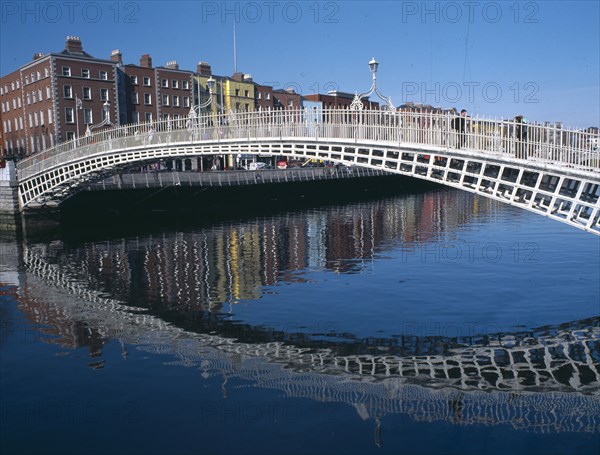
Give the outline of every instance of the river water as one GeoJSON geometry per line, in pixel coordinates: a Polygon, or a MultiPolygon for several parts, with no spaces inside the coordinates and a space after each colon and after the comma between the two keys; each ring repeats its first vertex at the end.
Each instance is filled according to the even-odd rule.
{"type": "Polygon", "coordinates": [[[287,211],[233,219],[215,219],[97,233],[72,231],[58,236],[3,241],[0,283],[1,453],[288,454],[408,453],[437,454],[600,453],[600,238],[557,222],[460,191],[433,189],[320,206],[289,207],[287,211]]]}

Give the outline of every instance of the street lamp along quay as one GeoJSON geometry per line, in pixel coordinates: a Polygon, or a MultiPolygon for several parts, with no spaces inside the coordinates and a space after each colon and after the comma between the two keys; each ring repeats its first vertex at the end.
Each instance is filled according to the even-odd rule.
{"type": "MultiPolygon", "coordinates": [[[[188,114],[188,121],[191,128],[195,130],[195,129],[200,127],[200,122],[201,110],[211,105],[213,101],[213,92],[216,82],[214,78],[211,75],[207,81],[207,85],[209,96],[205,102],[197,105],[192,105],[188,114]]],[[[229,123],[232,123],[236,121],[236,116],[232,109],[229,109],[228,116],[229,123]]],[[[215,101],[217,108],[217,113],[220,112],[224,113],[226,109],[217,101],[215,101]]],[[[230,161],[229,165],[233,166],[233,161],[230,156],[230,161]]],[[[226,120],[222,116],[220,122],[226,120]]]]}
{"type": "Polygon", "coordinates": [[[372,74],[372,84],[369,91],[360,94],[356,93],[354,98],[350,106],[350,109],[359,111],[364,109],[362,99],[369,96],[374,92],[375,92],[382,101],[385,101],[385,110],[394,112],[396,110],[394,106],[391,101],[391,97],[386,97],[380,93],[376,86],[376,75],[378,68],[379,64],[374,57],[369,62],[369,67],[372,74]]]}

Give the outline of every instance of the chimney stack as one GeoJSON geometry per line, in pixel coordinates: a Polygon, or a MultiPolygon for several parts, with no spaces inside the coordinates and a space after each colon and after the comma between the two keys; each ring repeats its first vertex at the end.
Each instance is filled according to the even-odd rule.
{"type": "Polygon", "coordinates": [[[111,52],[111,61],[115,62],[119,64],[122,64],[122,54],[120,50],[116,49],[111,52]]]}
{"type": "Polygon", "coordinates": [[[149,54],[143,54],[140,59],[140,66],[143,67],[148,68],[152,68],[152,59],[149,54]]]}
{"type": "Polygon", "coordinates": [[[33,55],[33,59],[34,61],[39,59],[45,56],[44,55],[43,53],[36,53],[33,55]]]}
{"type": "Polygon", "coordinates": [[[207,62],[200,61],[197,65],[197,71],[200,75],[201,76],[211,76],[212,74],[211,66],[207,62]]]}
{"type": "Polygon", "coordinates": [[[83,54],[83,51],[82,44],[79,37],[75,36],[67,36],[66,43],[66,50],[70,53],[79,54],[83,54]]]}
{"type": "Polygon", "coordinates": [[[176,61],[172,60],[174,61],[168,61],[166,65],[166,68],[171,69],[179,70],[179,66],[176,61]]]}

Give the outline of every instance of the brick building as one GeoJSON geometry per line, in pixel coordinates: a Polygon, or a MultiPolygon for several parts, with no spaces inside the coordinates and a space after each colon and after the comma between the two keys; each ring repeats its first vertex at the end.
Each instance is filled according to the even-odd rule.
{"type": "Polygon", "coordinates": [[[299,93],[298,95],[293,89],[289,88],[285,90],[281,89],[273,90],[274,102],[275,109],[299,109],[302,105],[302,97],[299,93]]]}
{"type": "Polygon", "coordinates": [[[194,96],[193,77],[193,72],[180,69],[176,62],[168,62],[166,67],[153,67],[152,59],[148,53],[141,56],[139,65],[129,64],[123,65],[121,51],[115,50],[110,58],[119,63],[119,70],[123,73],[122,82],[122,102],[125,107],[127,114],[123,123],[142,123],[168,119],[177,119],[187,116],[194,96]]]}
{"type": "MultiPolygon", "coordinates": [[[[336,91],[329,91],[328,94],[315,94],[303,96],[307,101],[321,102],[323,109],[349,109],[355,95],[349,93],[336,91]]],[[[379,109],[379,102],[371,101],[366,97],[362,99],[364,108],[370,110],[375,109],[379,109]]]]}
{"type": "Polygon", "coordinates": [[[273,87],[256,83],[254,91],[255,95],[255,102],[256,110],[264,111],[265,110],[273,110],[275,105],[274,104],[274,92],[273,87]]]}
{"type": "Polygon", "coordinates": [[[0,78],[0,98],[2,113],[2,128],[4,132],[3,156],[20,158],[85,134],[88,127],[102,122],[107,114],[112,124],[118,124],[120,120],[119,105],[117,97],[117,68],[114,62],[95,58],[84,51],[80,38],[70,35],[66,41],[65,49],[61,53],[35,54],[32,61],[13,72],[0,78]]]}

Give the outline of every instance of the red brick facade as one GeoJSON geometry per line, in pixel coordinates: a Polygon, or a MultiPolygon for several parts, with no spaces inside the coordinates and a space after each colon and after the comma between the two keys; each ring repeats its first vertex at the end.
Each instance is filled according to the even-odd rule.
{"type": "Polygon", "coordinates": [[[97,124],[102,121],[105,100],[110,103],[110,119],[113,124],[118,123],[119,116],[117,97],[116,65],[111,61],[96,59],[84,52],[78,37],[68,37],[64,52],[45,55],[35,54],[33,61],[0,79],[0,97],[2,113],[2,128],[4,132],[3,156],[20,158],[84,134],[88,124],[97,124]],[[78,99],[81,104],[77,110],[78,99]]]}

